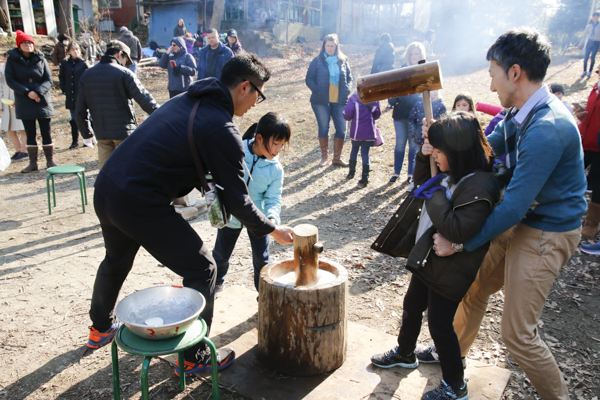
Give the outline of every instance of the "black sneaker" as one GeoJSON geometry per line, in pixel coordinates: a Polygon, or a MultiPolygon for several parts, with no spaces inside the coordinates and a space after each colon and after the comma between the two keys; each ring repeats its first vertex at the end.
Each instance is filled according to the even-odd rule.
{"type": "Polygon", "coordinates": [[[393,367],[398,366],[405,368],[417,368],[419,363],[416,357],[414,352],[407,356],[402,356],[397,353],[399,347],[396,347],[382,354],[374,355],[371,359],[372,364],[382,368],[389,368],[393,367]]]}
{"type": "Polygon", "coordinates": [[[467,400],[469,397],[467,386],[465,381],[461,389],[455,390],[443,380],[439,386],[433,390],[428,392],[423,395],[422,400],[467,400]]]}
{"type": "MultiPolygon", "coordinates": [[[[430,346],[417,348],[415,351],[416,356],[419,362],[425,364],[440,363],[439,356],[437,352],[434,344],[431,344],[430,346]]],[[[462,365],[463,365],[463,369],[467,369],[467,364],[466,357],[461,357],[462,365]]]]}

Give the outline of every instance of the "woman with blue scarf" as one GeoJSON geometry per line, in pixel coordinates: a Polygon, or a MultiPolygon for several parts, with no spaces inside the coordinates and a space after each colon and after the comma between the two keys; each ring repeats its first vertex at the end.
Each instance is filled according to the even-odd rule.
{"type": "Polygon", "coordinates": [[[333,164],[348,168],[348,163],[340,160],[345,138],[345,128],[346,124],[343,115],[344,108],[351,93],[352,76],[347,57],[341,52],[338,38],[336,34],[329,34],[324,39],[320,54],[309,65],[305,81],[312,93],[310,100],[318,125],[318,134],[321,151],[321,160],[318,166],[322,167],[328,165],[329,137],[330,120],[333,119],[335,130],[333,164]]]}

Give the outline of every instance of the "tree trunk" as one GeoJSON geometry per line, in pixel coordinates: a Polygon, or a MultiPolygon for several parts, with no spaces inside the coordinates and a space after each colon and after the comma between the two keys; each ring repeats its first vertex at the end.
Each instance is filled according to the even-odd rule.
{"type": "Polygon", "coordinates": [[[72,11],[72,0],[59,0],[57,12],[59,20],[58,30],[60,34],[64,34],[68,36],[73,40],[75,39],[74,21],[72,11]]]}
{"type": "Polygon", "coordinates": [[[214,28],[218,30],[219,32],[220,28],[222,19],[225,7],[225,0],[214,0],[213,7],[213,11],[209,26],[209,28],[214,28]]]}

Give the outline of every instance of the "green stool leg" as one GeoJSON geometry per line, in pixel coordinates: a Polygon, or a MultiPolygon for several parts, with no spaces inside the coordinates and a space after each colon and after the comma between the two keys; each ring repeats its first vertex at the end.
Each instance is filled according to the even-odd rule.
{"type": "Polygon", "coordinates": [[[118,350],[116,340],[113,340],[112,345],[112,358],[113,388],[114,400],[121,400],[120,391],[120,381],[119,377],[118,356],[118,350]]]}
{"type": "Polygon", "coordinates": [[[50,190],[49,182],[51,175],[50,173],[47,177],[46,181],[47,195],[48,201],[48,205],[49,215],[51,215],[51,207],[50,190]]]}
{"type": "Polygon", "coordinates": [[[82,176],[84,192],[85,204],[88,205],[87,194],[87,186],[86,182],[85,173],[84,171],[81,172],[82,176]]]}
{"type": "Polygon", "coordinates": [[[83,213],[85,213],[85,212],[84,193],[82,177],[81,176],[78,172],[76,175],[78,179],[79,186],[82,204],[83,213]]]}
{"type": "Polygon", "coordinates": [[[52,189],[53,199],[54,207],[56,207],[56,202],[55,187],[54,174],[52,174],[51,177],[52,185],[52,189]]]}
{"type": "Polygon", "coordinates": [[[148,370],[152,357],[150,356],[146,356],[142,365],[141,376],[142,399],[143,400],[149,400],[149,395],[148,374],[148,370]]]}
{"type": "Polygon", "coordinates": [[[184,391],[186,387],[185,374],[185,367],[184,352],[182,351],[178,353],[179,369],[180,391],[184,391]]]}
{"type": "Polygon", "coordinates": [[[218,371],[217,364],[218,366],[217,357],[217,351],[216,347],[213,342],[209,339],[205,337],[202,340],[209,348],[211,352],[211,372],[212,378],[213,400],[219,400],[218,376],[218,371]]]}

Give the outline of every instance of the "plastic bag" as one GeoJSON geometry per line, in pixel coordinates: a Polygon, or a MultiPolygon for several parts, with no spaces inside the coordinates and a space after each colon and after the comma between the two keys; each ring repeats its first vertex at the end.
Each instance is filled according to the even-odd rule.
{"type": "Polygon", "coordinates": [[[0,170],[5,170],[10,165],[11,161],[10,155],[6,146],[1,137],[0,139],[0,170]]]}
{"type": "MultiPolygon", "coordinates": [[[[212,182],[207,182],[210,189],[205,195],[207,205],[209,221],[213,227],[220,229],[227,225],[231,220],[231,214],[228,213],[219,198],[219,196],[223,196],[220,193],[219,187],[212,182]]],[[[212,179],[211,175],[206,174],[207,179],[212,179]]]]}

